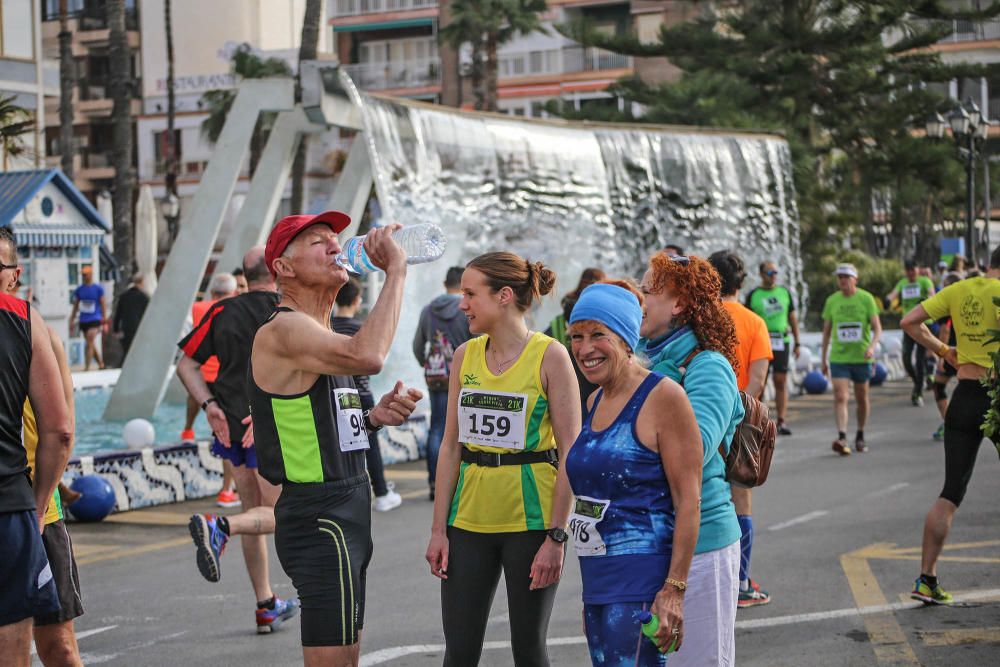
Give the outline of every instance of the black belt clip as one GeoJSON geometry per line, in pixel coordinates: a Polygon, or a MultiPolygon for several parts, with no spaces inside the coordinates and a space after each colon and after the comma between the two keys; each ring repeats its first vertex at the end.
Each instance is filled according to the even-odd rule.
{"type": "Polygon", "coordinates": [[[521,465],[537,463],[547,463],[558,468],[558,452],[555,448],[547,450],[504,454],[493,452],[475,451],[462,447],[461,461],[469,464],[492,468],[510,465],[521,465]]]}

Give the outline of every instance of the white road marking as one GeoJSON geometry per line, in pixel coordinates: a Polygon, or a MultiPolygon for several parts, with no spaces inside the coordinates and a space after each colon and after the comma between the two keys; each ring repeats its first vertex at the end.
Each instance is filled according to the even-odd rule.
{"type": "MultiPolygon", "coordinates": [[[[736,621],[736,630],[764,628],[873,614],[924,607],[923,603],[916,601],[910,601],[859,608],[854,607],[827,611],[750,620],[736,621]]],[[[360,657],[359,667],[370,667],[388,663],[408,655],[442,653],[445,649],[444,644],[421,644],[381,649],[360,657]]],[[[959,593],[954,596],[960,601],[970,601],[1000,597],[1000,589],[989,589],[959,593]]],[[[552,646],[581,645],[586,643],[585,636],[551,638],[547,640],[547,645],[552,646]]],[[[509,641],[490,641],[483,644],[483,650],[509,649],[511,645],[509,641]]]]}
{"type": "Polygon", "coordinates": [[[868,498],[877,498],[889,495],[897,491],[909,486],[909,482],[902,482],[890,486],[882,490],[871,493],[866,496],[868,498]]]}
{"type": "Polygon", "coordinates": [[[826,515],[830,512],[822,510],[817,510],[768,527],[768,531],[776,531],[799,524],[808,522],[826,515]]]}
{"type": "MultiPolygon", "coordinates": [[[[119,626],[117,625],[106,626],[75,633],[77,640],[83,639],[95,635],[111,630],[119,626]]],[[[32,644],[31,651],[31,655],[36,655],[36,649],[33,642],[32,644]]]]}

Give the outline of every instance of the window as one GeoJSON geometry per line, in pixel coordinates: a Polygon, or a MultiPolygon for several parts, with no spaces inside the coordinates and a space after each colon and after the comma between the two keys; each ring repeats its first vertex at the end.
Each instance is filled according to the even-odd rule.
{"type": "Polygon", "coordinates": [[[11,58],[34,59],[34,38],[32,0],[0,0],[0,23],[3,27],[0,31],[0,55],[11,58]]]}
{"type": "MultiPolygon", "coordinates": [[[[156,173],[160,174],[165,173],[168,153],[167,136],[167,130],[154,133],[155,162],[156,166],[156,173]]],[[[175,129],[173,147],[176,163],[182,164],[182,152],[181,129],[175,129]]]]}

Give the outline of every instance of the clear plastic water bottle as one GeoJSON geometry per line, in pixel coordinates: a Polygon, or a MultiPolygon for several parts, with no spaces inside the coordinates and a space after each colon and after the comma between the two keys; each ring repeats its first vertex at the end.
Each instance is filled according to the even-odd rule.
{"type": "MultiPolygon", "coordinates": [[[[447,247],[447,241],[443,230],[432,222],[403,227],[392,234],[392,238],[401,246],[407,256],[407,263],[412,265],[429,262],[439,259],[444,253],[447,247]]],[[[363,246],[365,235],[352,237],[344,243],[342,252],[336,258],[337,263],[350,272],[360,275],[364,275],[381,270],[372,263],[363,246]]]]}
{"type": "MultiPolygon", "coordinates": [[[[659,628],[659,620],[657,616],[645,610],[639,617],[642,633],[650,641],[656,644],[655,635],[659,628]]],[[[668,654],[676,650],[677,638],[675,637],[672,642],[663,653],[668,654]]]]}

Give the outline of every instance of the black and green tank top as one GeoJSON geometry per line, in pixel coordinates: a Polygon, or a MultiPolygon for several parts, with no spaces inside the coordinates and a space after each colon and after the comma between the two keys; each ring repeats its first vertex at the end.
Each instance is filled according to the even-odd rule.
{"type": "MultiPolygon", "coordinates": [[[[330,482],[365,475],[365,451],[370,444],[364,424],[360,398],[352,377],[321,375],[306,392],[290,395],[280,395],[264,391],[254,382],[252,359],[248,365],[247,387],[259,472],[263,478],[273,484],[330,482]]],[[[274,313],[292,310],[282,307],[274,313]]]]}

